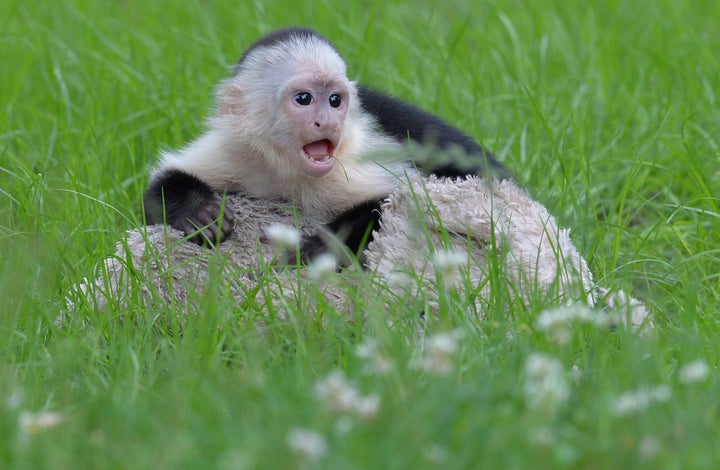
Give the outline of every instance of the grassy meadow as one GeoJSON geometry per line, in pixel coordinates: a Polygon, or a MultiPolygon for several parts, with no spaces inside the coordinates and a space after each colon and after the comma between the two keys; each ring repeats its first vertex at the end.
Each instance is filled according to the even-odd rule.
{"type": "Polygon", "coordinates": [[[707,0],[568,1],[456,0],[435,3],[298,1],[187,1],[183,2],[60,0],[56,2],[5,0],[0,4],[0,433],[0,468],[173,468],[390,468],[716,468],[720,463],[720,102],[720,3],[707,0]],[[64,329],[53,325],[73,285],[94,273],[126,231],[142,225],[141,202],[147,171],[161,149],[179,147],[202,132],[215,87],[251,41],[274,28],[294,24],[312,26],[330,38],[345,57],[351,78],[390,92],[438,114],[480,140],[514,171],[518,180],[571,231],[600,285],[627,291],[646,303],[657,327],[647,334],[583,322],[568,323],[562,340],[535,320],[558,305],[537,303],[529,309],[501,304],[480,323],[458,299],[445,305],[438,319],[420,320],[415,303],[359,290],[354,323],[325,304],[312,313],[288,302],[289,320],[264,315],[258,306],[237,304],[220,288],[201,295],[179,333],[177,307],[136,303],[99,310],[85,303],[64,329]]]}

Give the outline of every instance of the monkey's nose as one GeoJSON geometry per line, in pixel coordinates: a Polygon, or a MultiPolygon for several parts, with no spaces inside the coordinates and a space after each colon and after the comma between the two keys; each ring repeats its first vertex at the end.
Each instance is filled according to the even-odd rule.
{"type": "Polygon", "coordinates": [[[334,127],[335,123],[334,116],[326,111],[320,109],[314,116],[313,123],[316,128],[325,130],[329,128],[334,127]]]}

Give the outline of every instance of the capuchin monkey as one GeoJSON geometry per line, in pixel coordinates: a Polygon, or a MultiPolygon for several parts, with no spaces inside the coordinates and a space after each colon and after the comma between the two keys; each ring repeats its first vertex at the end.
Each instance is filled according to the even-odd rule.
{"type": "MultiPolygon", "coordinates": [[[[363,248],[379,219],[379,205],[407,176],[423,171],[441,176],[458,177],[477,173],[507,178],[508,172],[497,160],[470,137],[431,114],[399,100],[357,84],[347,78],[346,64],[331,42],[310,28],[286,28],[268,34],[249,47],[234,68],[234,74],[219,86],[217,111],[209,120],[209,130],[180,151],[165,152],[152,173],[143,199],[147,223],[166,223],[184,232],[192,242],[211,245],[222,242],[231,235],[234,227],[233,215],[224,208],[222,194],[238,191],[260,198],[277,198],[292,201],[303,214],[320,220],[356,254],[363,248]],[[460,164],[444,164],[418,170],[405,146],[408,140],[433,145],[439,149],[458,147],[469,157],[460,164]],[[397,155],[397,159],[376,161],[371,157],[379,155],[397,155]]],[[[324,249],[324,238],[305,242],[301,251],[309,259],[324,249]]]]}

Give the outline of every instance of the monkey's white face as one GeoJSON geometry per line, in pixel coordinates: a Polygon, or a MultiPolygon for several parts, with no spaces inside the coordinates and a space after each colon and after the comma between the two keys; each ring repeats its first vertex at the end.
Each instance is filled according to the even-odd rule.
{"type": "Polygon", "coordinates": [[[279,136],[288,159],[304,173],[310,176],[319,177],[329,173],[335,165],[335,151],[340,143],[347,113],[350,96],[350,90],[344,77],[327,76],[313,71],[298,74],[282,89],[280,97],[282,112],[285,118],[280,120],[284,136],[279,136]]]}

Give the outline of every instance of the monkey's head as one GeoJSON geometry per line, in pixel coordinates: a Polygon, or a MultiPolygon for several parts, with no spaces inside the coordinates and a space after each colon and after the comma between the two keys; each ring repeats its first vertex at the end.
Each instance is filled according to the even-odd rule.
{"type": "Polygon", "coordinates": [[[343,132],[348,126],[348,110],[355,105],[357,93],[354,83],[347,79],[345,62],[329,41],[312,30],[290,28],[276,31],[260,39],[248,49],[236,66],[234,76],[223,85],[220,91],[220,114],[238,141],[251,142],[253,154],[278,175],[287,178],[296,178],[300,176],[320,177],[332,171],[338,158],[342,159],[343,132]]]}

